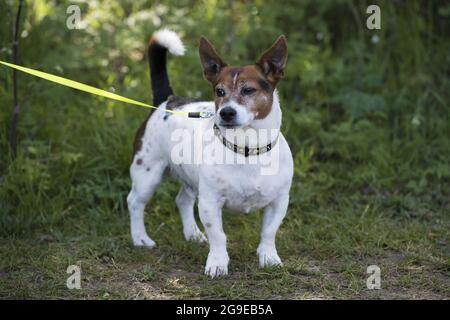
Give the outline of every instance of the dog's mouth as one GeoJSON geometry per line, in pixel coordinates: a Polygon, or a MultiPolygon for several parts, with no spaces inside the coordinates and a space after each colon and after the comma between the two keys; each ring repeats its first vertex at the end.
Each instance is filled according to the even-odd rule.
{"type": "Polygon", "coordinates": [[[227,129],[236,129],[242,126],[242,124],[238,123],[237,122],[233,120],[231,121],[225,121],[221,118],[217,119],[217,117],[215,122],[217,126],[227,129]]]}
{"type": "Polygon", "coordinates": [[[218,125],[227,129],[232,129],[240,127],[241,126],[237,124],[221,123],[218,125]]]}
{"type": "Polygon", "coordinates": [[[241,128],[245,126],[245,123],[240,123],[242,122],[233,120],[231,121],[224,121],[223,119],[219,118],[220,119],[216,119],[215,123],[220,127],[226,129],[236,129],[241,128]]]}

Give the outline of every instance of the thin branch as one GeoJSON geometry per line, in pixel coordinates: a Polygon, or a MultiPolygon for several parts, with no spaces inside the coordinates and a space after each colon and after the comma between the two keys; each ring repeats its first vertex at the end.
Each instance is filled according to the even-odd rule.
{"type": "MultiPolygon", "coordinates": [[[[20,111],[20,105],[18,101],[17,75],[17,70],[13,70],[13,90],[14,108],[12,117],[11,122],[9,138],[10,147],[14,157],[16,156],[17,152],[17,125],[19,117],[20,111]]],[[[15,22],[13,25],[13,32],[12,55],[12,63],[17,64],[18,58],[18,50],[19,42],[18,38],[20,23],[20,17],[22,9],[23,4],[23,0],[19,0],[19,3],[16,17],[15,22]]]]}

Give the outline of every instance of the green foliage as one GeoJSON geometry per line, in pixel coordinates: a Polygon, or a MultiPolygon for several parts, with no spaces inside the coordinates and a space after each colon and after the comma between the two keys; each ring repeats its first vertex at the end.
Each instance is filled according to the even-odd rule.
{"type": "MultiPolygon", "coordinates": [[[[147,41],[152,32],[162,27],[171,28],[180,33],[188,50],[185,57],[169,58],[169,73],[175,93],[210,100],[212,90],[202,77],[197,50],[198,36],[206,34],[230,64],[251,64],[281,33],[288,37],[289,59],[285,77],[278,86],[283,112],[283,130],[294,154],[295,172],[289,213],[279,238],[282,254],[288,257],[287,271],[251,272],[245,261],[252,259],[257,241],[260,218],[230,218],[226,222],[231,243],[231,255],[240,269],[250,272],[230,281],[205,286],[202,279],[163,280],[159,274],[182,262],[183,269],[198,273],[207,251],[184,242],[173,199],[178,188],[174,182],[165,183],[148,209],[152,214],[148,227],[164,247],[152,259],[127,247],[129,241],[126,199],[130,184],[128,170],[134,133],[148,112],[58,86],[23,74],[18,74],[19,98],[22,107],[18,131],[19,148],[17,159],[11,159],[7,136],[12,109],[12,71],[0,66],[0,231],[2,251],[0,270],[13,270],[17,263],[45,270],[50,264],[57,271],[75,258],[85,261],[100,274],[108,275],[100,263],[133,260],[139,267],[131,266],[133,277],[142,282],[159,282],[165,293],[186,297],[252,297],[253,291],[243,285],[243,280],[259,290],[259,297],[274,297],[278,293],[288,297],[307,297],[293,287],[321,288],[319,297],[353,296],[358,290],[353,282],[340,295],[340,281],[314,277],[297,255],[304,254],[312,259],[324,259],[337,267],[325,267],[330,272],[342,272],[343,278],[351,281],[361,271],[349,263],[355,258],[379,255],[390,250],[409,255],[405,270],[415,263],[430,264],[434,271],[448,270],[448,232],[450,212],[450,73],[449,3],[434,1],[376,1],[381,8],[382,30],[368,30],[365,25],[367,1],[238,1],[194,0],[142,1],[120,0],[78,1],[86,28],[79,30],[66,29],[66,10],[71,1],[27,0],[22,17],[19,56],[20,64],[83,82],[143,101],[151,101],[146,53],[147,41]],[[45,238],[56,242],[54,260],[48,258],[45,238]],[[22,256],[35,248],[40,254],[40,259],[23,261],[22,256]],[[142,258],[147,260],[149,267],[141,267],[142,258]],[[37,246],[29,243],[30,239],[38,241],[37,246]]],[[[16,0],[0,1],[0,60],[11,60],[11,27],[17,6],[16,0]]],[[[391,285],[426,285],[427,279],[408,284],[404,278],[393,276],[391,285]]],[[[45,288],[48,296],[55,296],[58,288],[45,288]]],[[[60,275],[52,273],[48,277],[58,284],[60,275]]],[[[446,295],[441,286],[435,285],[435,293],[446,295]]],[[[37,296],[25,290],[16,296],[37,296]]],[[[104,297],[102,291],[93,295],[104,297]]]]}

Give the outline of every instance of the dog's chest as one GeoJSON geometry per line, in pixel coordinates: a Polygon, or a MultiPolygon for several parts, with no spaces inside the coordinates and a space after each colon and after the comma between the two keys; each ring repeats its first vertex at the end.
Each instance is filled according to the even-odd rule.
{"type": "Polygon", "coordinates": [[[266,206],[276,198],[281,187],[280,182],[278,182],[272,177],[260,175],[258,172],[252,170],[235,168],[233,170],[228,169],[218,170],[211,174],[209,181],[211,188],[210,192],[218,194],[220,198],[224,201],[224,206],[228,209],[235,211],[247,213],[266,206]]]}
{"type": "Polygon", "coordinates": [[[260,208],[264,207],[273,200],[272,196],[275,190],[271,190],[269,186],[259,182],[250,181],[254,183],[242,183],[238,186],[230,187],[225,191],[226,196],[224,206],[229,209],[236,211],[243,212],[247,213],[260,208]]]}

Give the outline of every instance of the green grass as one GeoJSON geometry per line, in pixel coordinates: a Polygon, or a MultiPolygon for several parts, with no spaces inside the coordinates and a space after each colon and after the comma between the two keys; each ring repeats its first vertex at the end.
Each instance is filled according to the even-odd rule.
{"type": "MultiPolygon", "coordinates": [[[[259,270],[256,256],[262,212],[247,215],[223,214],[231,261],[229,277],[211,280],[203,275],[208,246],[185,242],[174,200],[179,187],[173,180],[164,181],[146,210],[146,226],[158,246],[155,250],[136,249],[131,244],[126,198],[130,186],[129,171],[134,133],[148,113],[19,74],[19,98],[22,108],[18,130],[18,158],[12,158],[7,139],[12,109],[12,72],[0,69],[0,298],[127,299],[207,298],[258,299],[450,299],[450,84],[448,73],[450,58],[449,24],[450,6],[442,2],[404,2],[378,1],[382,11],[382,30],[367,30],[364,25],[367,1],[288,1],[284,2],[236,1],[233,8],[220,1],[169,0],[157,5],[153,2],[104,1],[98,6],[81,3],[83,17],[90,25],[85,31],[65,29],[67,3],[50,0],[25,2],[19,53],[21,64],[116,92],[149,103],[148,67],[145,55],[145,43],[160,18],[164,26],[179,30],[188,49],[186,56],[168,60],[171,82],[177,95],[211,99],[211,88],[202,78],[196,47],[201,34],[207,35],[231,64],[250,64],[281,34],[288,36],[289,59],[285,77],[279,84],[284,133],[293,151],[295,171],[288,214],[277,235],[277,249],[286,266],[282,268],[259,270]],[[66,289],[66,268],[73,263],[82,267],[82,290],[66,289]],[[381,290],[366,289],[366,267],[377,264],[381,269],[381,290]]],[[[11,14],[0,15],[0,60],[11,60],[11,18],[16,9],[15,1],[0,2],[0,10],[11,14]]]]}
{"type": "MultiPolygon", "coordinates": [[[[147,230],[159,246],[152,250],[134,248],[131,244],[125,199],[129,185],[126,164],[129,153],[117,154],[119,161],[97,155],[89,159],[87,150],[102,149],[101,144],[117,145],[107,134],[95,139],[92,146],[80,145],[83,157],[63,169],[64,157],[51,158],[50,152],[33,160],[20,157],[10,165],[8,174],[4,176],[3,193],[9,188],[10,200],[2,203],[11,214],[2,215],[2,237],[0,241],[0,296],[4,298],[161,299],[173,298],[292,299],[328,299],[449,298],[449,204],[447,194],[437,192],[420,194],[362,189],[353,186],[358,184],[351,173],[342,172],[340,162],[322,163],[310,158],[309,171],[297,173],[293,185],[288,215],[278,233],[277,242],[279,253],[285,264],[284,268],[259,270],[256,256],[262,212],[246,215],[224,213],[224,227],[227,234],[231,261],[229,278],[211,280],[202,274],[208,250],[208,246],[184,241],[181,222],[173,200],[178,188],[177,183],[170,179],[164,182],[146,209],[147,230]],[[68,290],[65,285],[68,275],[65,270],[71,263],[82,267],[82,290],[68,290]],[[382,290],[366,289],[366,268],[373,263],[381,268],[382,290]],[[23,177],[23,170],[30,170],[42,162],[57,171],[40,171],[23,177]]],[[[108,130],[106,125],[95,130],[108,130]]],[[[71,139],[78,140],[76,133],[71,139]]]]}
{"type": "MultiPolygon", "coordinates": [[[[278,233],[277,246],[285,265],[282,269],[262,270],[258,268],[256,253],[261,222],[261,212],[248,215],[225,213],[224,220],[231,260],[229,277],[212,281],[203,275],[208,246],[185,242],[174,199],[179,187],[175,181],[167,180],[161,186],[146,210],[147,230],[159,246],[153,250],[137,249],[131,246],[126,198],[130,185],[128,170],[134,132],[146,115],[146,111],[120,107],[94,98],[40,83],[39,85],[64,95],[69,103],[58,105],[58,101],[42,100],[38,89],[34,94],[34,107],[22,115],[19,155],[15,160],[3,152],[0,180],[0,298],[162,299],[170,298],[295,299],[395,299],[450,298],[450,267],[449,254],[450,200],[449,137],[443,133],[429,138],[413,128],[409,137],[390,137],[391,130],[378,119],[328,122],[327,109],[310,107],[298,111],[283,96],[284,122],[283,129],[292,148],[295,160],[295,175],[288,214],[278,233]],[[82,267],[82,290],[66,289],[66,269],[71,263],[82,267]],[[368,290],[366,268],[374,264],[381,268],[382,290],[368,290]],[[59,108],[59,112],[48,113],[53,108],[59,108]]],[[[6,137],[1,138],[1,149],[7,150],[6,137]]]]}

